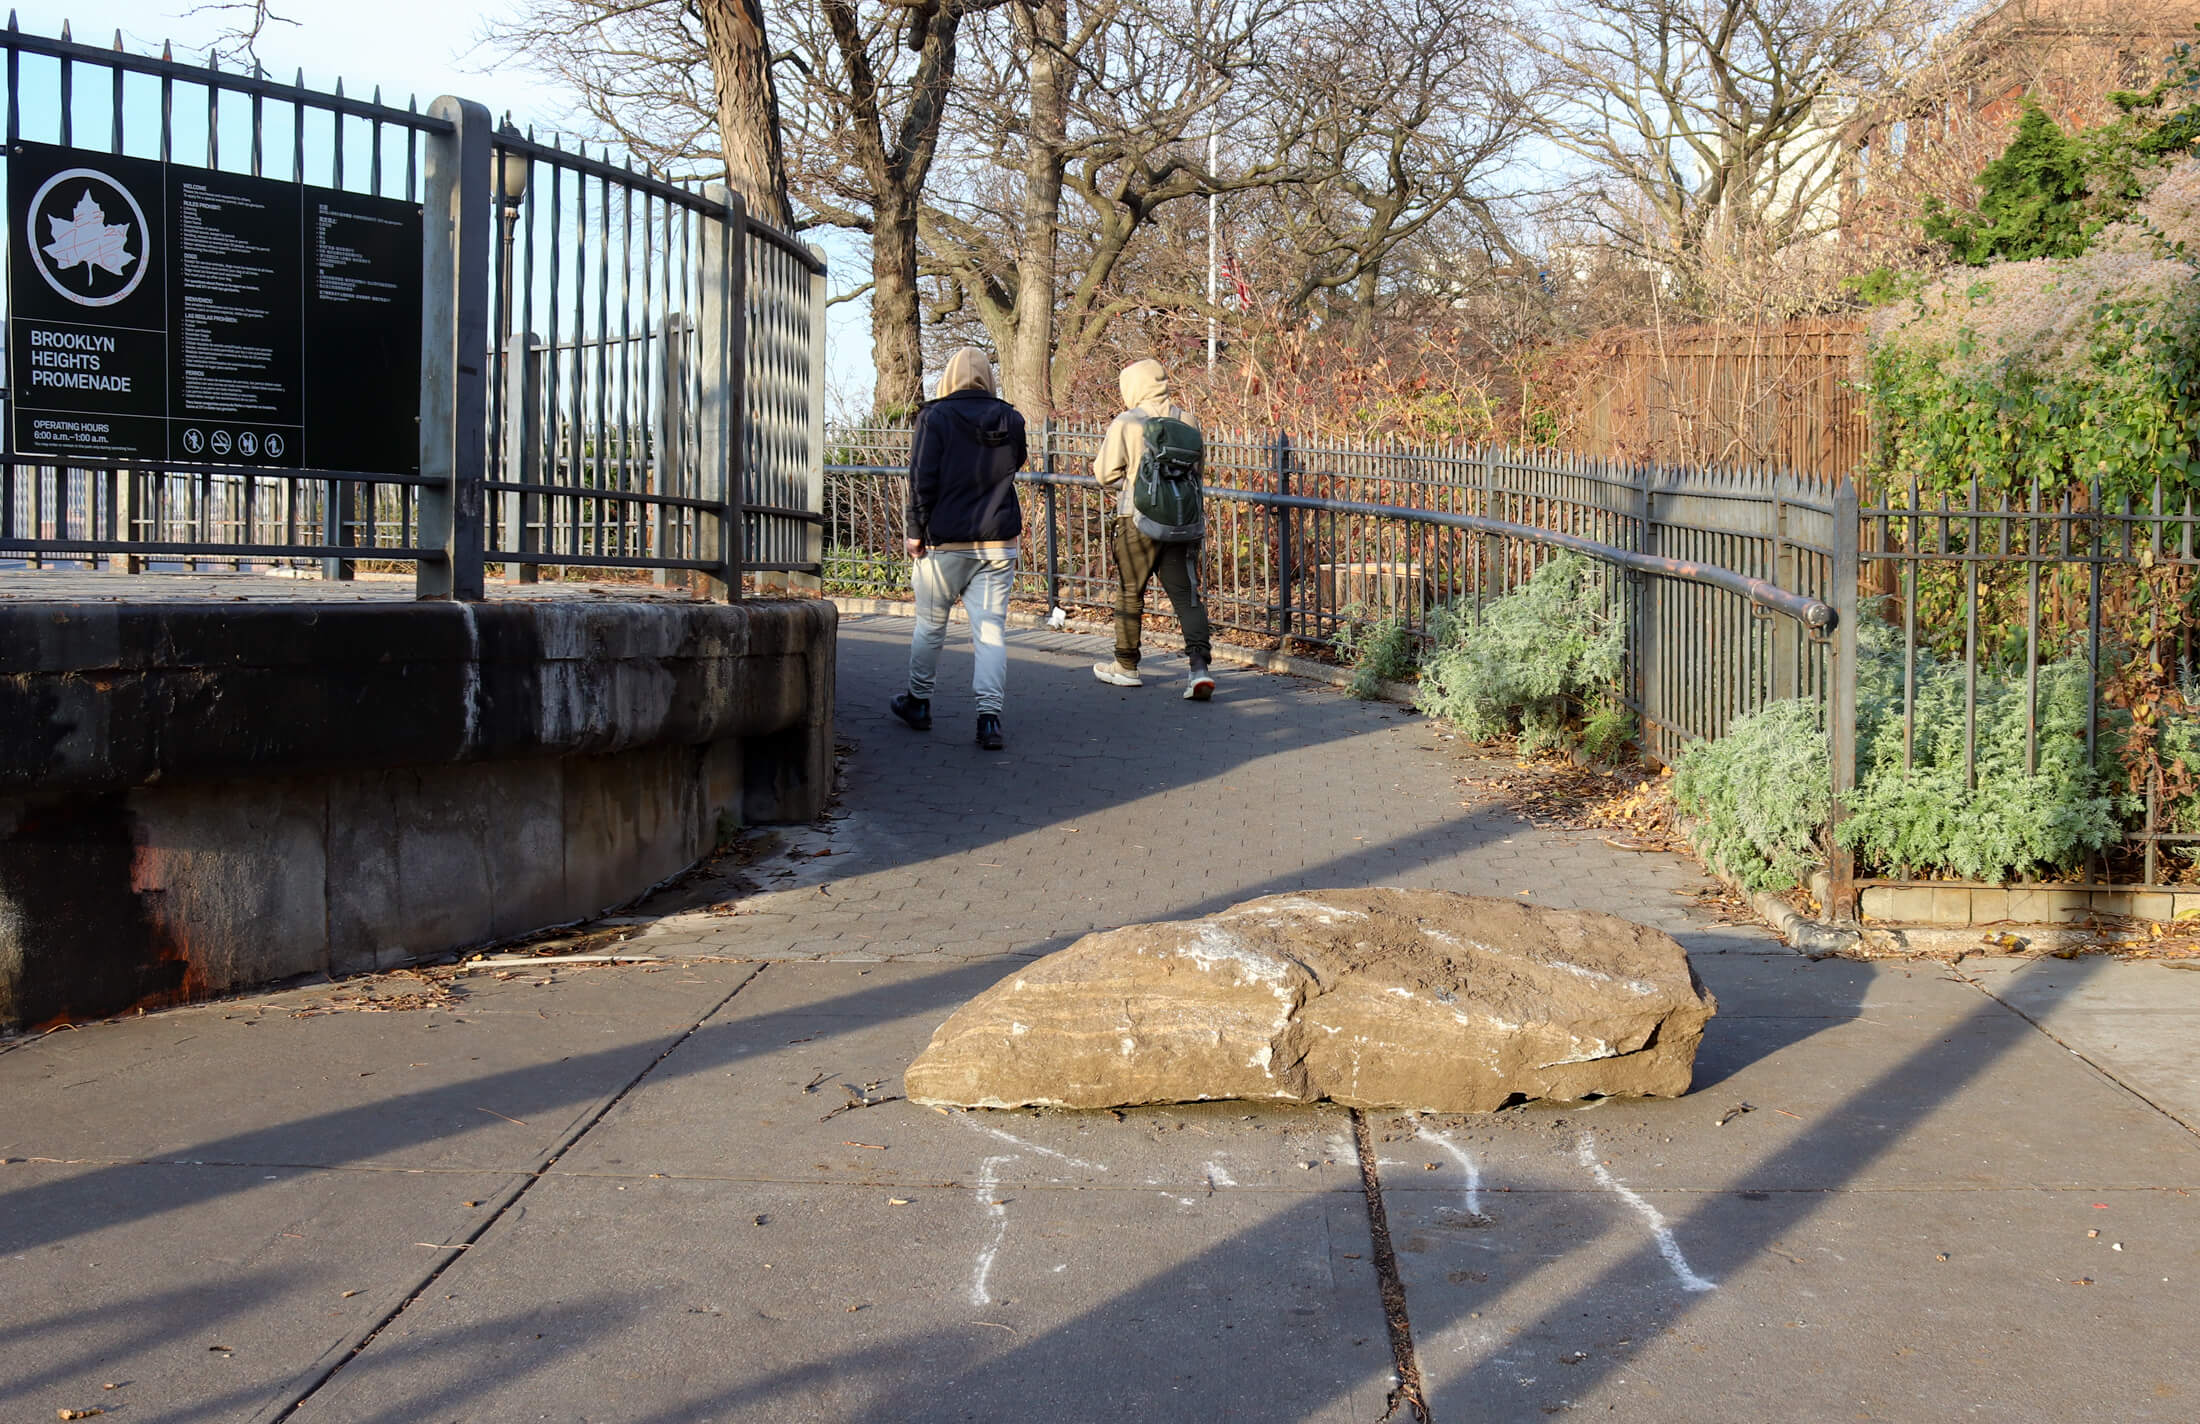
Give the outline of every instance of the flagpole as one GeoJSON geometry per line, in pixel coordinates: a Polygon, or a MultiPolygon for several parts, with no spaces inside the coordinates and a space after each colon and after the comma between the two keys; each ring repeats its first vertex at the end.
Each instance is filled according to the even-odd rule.
{"type": "Polygon", "coordinates": [[[1218,325],[1213,309],[1218,299],[1218,195],[1212,187],[1217,163],[1217,133],[1211,130],[1208,147],[1209,196],[1207,294],[1210,310],[1207,326],[1207,368],[1212,371],[1216,363],[1218,347],[1218,325]]]}

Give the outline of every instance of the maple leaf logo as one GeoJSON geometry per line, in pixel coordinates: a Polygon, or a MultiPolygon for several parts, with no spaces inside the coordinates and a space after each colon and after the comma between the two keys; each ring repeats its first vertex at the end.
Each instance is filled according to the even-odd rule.
{"type": "Polygon", "coordinates": [[[94,266],[120,277],[137,258],[126,249],[130,224],[107,224],[105,213],[87,188],[78,202],[69,221],[51,215],[47,216],[53,240],[44,250],[62,271],[82,263],[87,286],[92,282],[94,266]]]}

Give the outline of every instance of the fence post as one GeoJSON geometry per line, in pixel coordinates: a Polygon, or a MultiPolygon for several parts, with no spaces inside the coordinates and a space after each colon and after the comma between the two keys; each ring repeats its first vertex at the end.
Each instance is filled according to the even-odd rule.
{"type": "MultiPolygon", "coordinates": [[[[1640,744],[1660,762],[1670,761],[1671,748],[1666,743],[1666,730],[1656,714],[1662,712],[1661,685],[1654,666],[1659,655],[1658,622],[1659,580],[1647,573],[1632,574],[1635,587],[1632,638],[1636,661],[1637,699],[1641,717],[1640,744]]],[[[1658,543],[1655,522],[1654,466],[1646,462],[1634,467],[1637,499],[1635,546],[1637,553],[1656,554],[1658,543]]]]}
{"type": "MultiPolygon", "coordinates": [[[[821,516],[824,508],[825,375],[829,294],[823,253],[813,243],[808,249],[820,268],[810,274],[808,337],[809,389],[807,511],[821,516]]],[[[821,596],[823,592],[822,564],[824,549],[823,520],[812,520],[805,525],[806,561],[816,567],[816,573],[788,575],[789,592],[799,589],[821,596]]]]}
{"type": "Polygon", "coordinates": [[[1826,596],[1837,614],[1827,714],[1831,777],[1828,828],[1829,891],[1825,908],[1837,920],[1854,920],[1858,910],[1853,854],[1839,843],[1838,831],[1845,812],[1844,799],[1856,785],[1858,618],[1860,571],[1860,528],[1858,491],[1845,477],[1834,491],[1830,586],[1826,596]]]}
{"type": "MultiPolygon", "coordinates": [[[[659,323],[660,368],[650,466],[652,488],[659,496],[690,497],[688,445],[688,325],[683,315],[668,313],[659,323]]],[[[688,509],[660,503],[655,510],[654,555],[662,560],[691,552],[685,539],[676,539],[674,534],[686,532],[688,509]]],[[[688,582],[686,572],[659,567],[652,572],[652,581],[659,586],[688,582]]]]}
{"type": "Polygon", "coordinates": [[[744,522],[745,448],[742,427],[746,419],[747,215],[744,200],[724,183],[706,186],[706,196],[723,207],[720,218],[703,223],[701,288],[702,302],[697,341],[699,365],[698,451],[699,499],[716,495],[716,510],[698,516],[698,536],[703,549],[715,551],[714,593],[731,602],[742,598],[746,552],[744,522]]]}
{"type": "MultiPolygon", "coordinates": [[[[1770,695],[1775,700],[1791,699],[1799,694],[1803,633],[1794,619],[1779,617],[1772,621],[1772,662],[1770,695]]],[[[1798,577],[1796,548],[1789,538],[1790,507],[1785,496],[1786,475],[1775,474],[1771,479],[1773,547],[1772,576],[1777,588],[1796,592],[1798,577]]]]}
{"type": "Polygon", "coordinates": [[[417,564],[416,593],[422,599],[478,600],[484,596],[484,495],[491,227],[491,119],[485,106],[445,95],[429,105],[429,115],[452,122],[453,132],[427,135],[424,142],[423,307],[418,535],[423,553],[417,564]]]}
{"type": "MultiPolygon", "coordinates": [[[[533,332],[511,335],[505,360],[504,427],[502,446],[509,480],[522,484],[542,484],[542,392],[543,342],[533,332]]],[[[541,496],[532,490],[508,491],[502,502],[506,549],[522,553],[539,552],[541,545],[540,516],[541,496]]],[[[539,565],[526,562],[506,562],[506,577],[521,583],[536,583],[539,577],[539,565]]]]}
{"type": "MultiPolygon", "coordinates": [[[[356,541],[355,485],[347,481],[330,480],[325,483],[324,542],[350,548],[356,541]]],[[[348,581],[354,577],[355,564],[351,560],[338,557],[330,557],[322,559],[322,576],[327,580],[348,581]]]]}
{"type": "MultiPolygon", "coordinates": [[[[1286,507],[1278,507],[1274,514],[1277,527],[1278,631],[1286,652],[1293,633],[1293,597],[1292,538],[1293,528],[1292,511],[1286,507]]],[[[1274,444],[1274,482],[1276,493],[1287,496],[1290,492],[1290,441],[1287,433],[1279,432],[1274,444]]]]}
{"type": "MultiPolygon", "coordinates": [[[[1045,517],[1046,584],[1049,613],[1061,606],[1058,549],[1058,489],[1051,481],[1043,485],[1045,517]]],[[[1050,416],[1043,420],[1041,432],[1042,454],[1042,472],[1049,477],[1055,473],[1054,422],[1050,416]]]]}
{"type": "MultiPolygon", "coordinates": [[[[117,512],[120,528],[120,540],[126,542],[138,541],[142,536],[140,532],[144,483],[150,477],[142,470],[130,468],[122,471],[119,490],[120,504],[117,512]]],[[[138,574],[145,572],[147,560],[143,555],[124,555],[123,565],[125,573],[138,574]]]]}

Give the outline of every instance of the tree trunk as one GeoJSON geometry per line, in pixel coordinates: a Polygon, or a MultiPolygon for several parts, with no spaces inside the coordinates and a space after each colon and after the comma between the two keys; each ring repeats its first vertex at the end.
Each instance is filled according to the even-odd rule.
{"type": "Polygon", "coordinates": [[[786,231],[792,229],[779,111],[761,0],[696,0],[709,52],[720,133],[730,186],[743,197],[752,215],[786,231]]]}
{"type": "Polygon", "coordinates": [[[1026,54],[1030,90],[1013,338],[1003,355],[1005,396],[1033,423],[1052,416],[1051,362],[1069,75],[1063,51],[1067,30],[1067,0],[1023,0],[1016,9],[1017,28],[1026,54]]]}
{"type": "Polygon", "coordinates": [[[923,400],[916,222],[914,196],[904,195],[904,202],[879,202],[875,208],[871,246],[872,264],[871,324],[876,375],[873,406],[878,413],[907,413],[923,400]]]}

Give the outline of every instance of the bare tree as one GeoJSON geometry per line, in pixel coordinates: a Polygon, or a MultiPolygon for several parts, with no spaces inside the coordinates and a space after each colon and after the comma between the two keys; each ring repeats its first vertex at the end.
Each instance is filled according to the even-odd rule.
{"type": "Polygon", "coordinates": [[[743,196],[751,211],[781,229],[791,229],[795,222],[789,202],[780,109],[762,0],[692,0],[705,40],[713,86],[719,139],[724,154],[728,184],[743,196]]]}
{"type": "Polygon", "coordinates": [[[756,215],[782,228],[793,229],[778,92],[762,0],[531,0],[487,29],[491,51],[562,80],[577,93],[588,116],[600,129],[642,159],[690,176],[723,176],[756,215]]]}
{"type": "Polygon", "coordinates": [[[1262,133],[1233,128],[1233,98],[1252,69],[1267,61],[1257,42],[1298,0],[1079,0],[1013,0],[973,47],[976,71],[962,87],[964,122],[954,135],[957,183],[939,188],[922,213],[927,269],[944,284],[935,315],[976,319],[1002,352],[1006,386],[1028,415],[1050,412],[1057,383],[1073,376],[1118,318],[1153,304],[1152,291],[1124,289],[1116,279],[1159,213],[1186,200],[1302,182],[1313,171],[1296,113],[1271,113],[1262,133]],[[1210,173],[1205,156],[1208,134],[1219,127],[1235,134],[1231,161],[1210,173]]]}
{"type": "Polygon", "coordinates": [[[1925,0],[1571,0],[1548,32],[1526,37],[1557,66],[1560,102],[1542,125],[1549,140],[1592,165],[1598,213],[1611,237],[1638,257],[1688,280],[1697,264],[1727,247],[1779,248],[1837,225],[1843,129],[1856,96],[1893,85],[1923,49],[1929,36],[1925,0]]]}
{"type": "MultiPolygon", "coordinates": [[[[784,81],[784,161],[797,227],[838,226],[869,238],[871,279],[835,300],[869,295],[878,374],[873,400],[879,410],[907,409],[921,399],[921,329],[917,287],[917,205],[927,183],[948,106],[959,32],[966,16],[1000,0],[800,0],[780,8],[774,19],[774,73],[784,81]]],[[[722,118],[708,32],[699,6],[686,0],[532,0],[531,7],[493,33],[501,52],[553,72],[577,89],[594,123],[631,150],[677,172],[718,171],[725,159],[717,138],[722,118]]]]}
{"type": "Polygon", "coordinates": [[[216,0],[212,3],[197,5],[184,13],[188,17],[210,16],[222,18],[224,28],[201,50],[207,59],[257,70],[262,66],[256,46],[272,26],[299,27],[300,21],[274,13],[268,0],[216,0]]]}
{"type": "Polygon", "coordinates": [[[855,0],[817,0],[816,9],[793,11],[790,25],[806,82],[798,88],[796,184],[816,220],[864,233],[871,245],[871,317],[876,369],[874,404],[881,410],[906,410],[922,400],[922,354],[919,279],[919,212],[948,114],[961,28],[967,16],[996,7],[1002,0],[935,0],[860,8],[855,0]]]}
{"type": "Polygon", "coordinates": [[[1307,320],[1318,304],[1348,318],[1362,338],[1379,311],[1383,283],[1432,294],[1453,289],[1475,272],[1518,261],[1506,215],[1536,184],[1512,165],[1533,119],[1542,79],[1507,33],[1511,15],[1501,0],[1381,0],[1372,11],[1362,0],[1326,0],[1304,8],[1291,36],[1292,63],[1265,68],[1250,121],[1269,111],[1292,115],[1308,181],[1250,196],[1240,213],[1260,226],[1273,267],[1262,275],[1286,320],[1307,320]]]}

